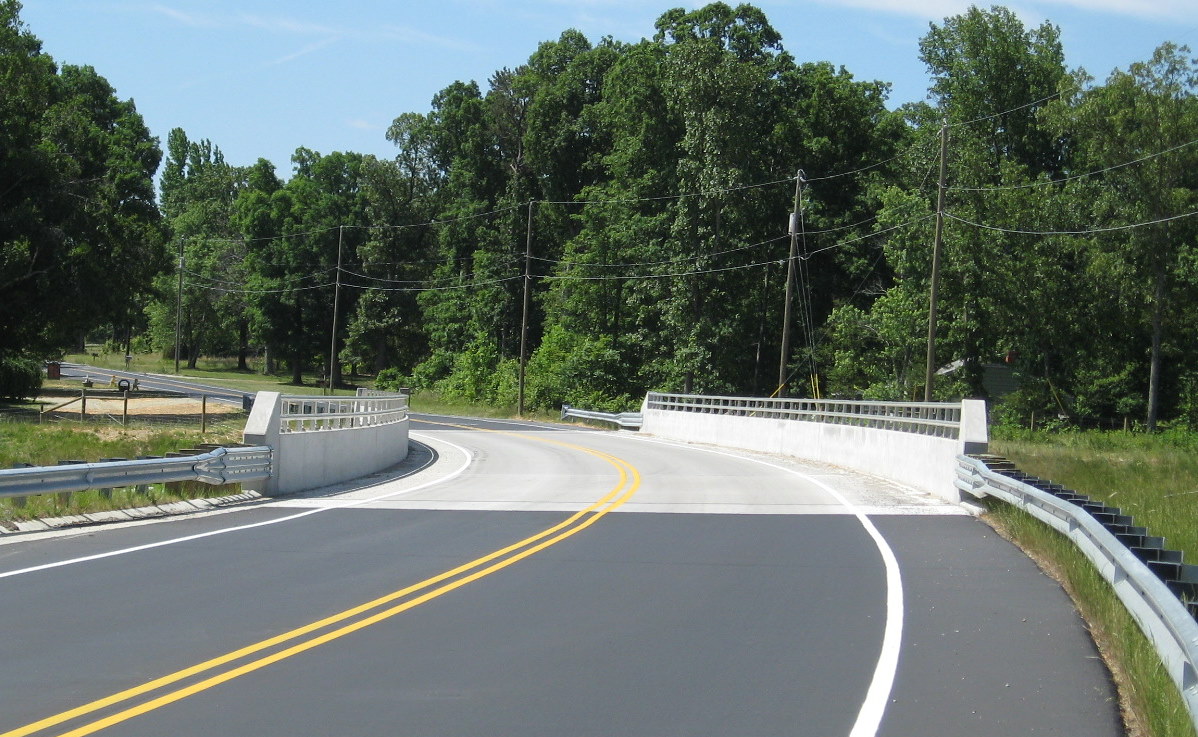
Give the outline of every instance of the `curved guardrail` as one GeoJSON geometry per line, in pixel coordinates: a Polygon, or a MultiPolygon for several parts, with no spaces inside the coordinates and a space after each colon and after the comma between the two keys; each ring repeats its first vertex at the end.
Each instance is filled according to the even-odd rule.
{"type": "Polygon", "coordinates": [[[801,399],[797,398],[758,398],[677,394],[650,392],[646,399],[646,409],[791,420],[855,426],[915,433],[945,438],[958,438],[960,433],[962,407],[961,403],[909,403],[874,401],[801,399]]]}
{"type": "Polygon", "coordinates": [[[1194,725],[1198,730],[1198,624],[1182,601],[1150,567],[1121,542],[1114,533],[1078,504],[991,469],[982,459],[963,455],[958,458],[957,485],[961,490],[979,497],[992,496],[1018,507],[1071,539],[1109,584],[1156,649],[1170,676],[1182,695],[1194,725]]]}
{"type": "Polygon", "coordinates": [[[271,496],[285,494],[349,480],[373,473],[402,461],[408,452],[409,398],[406,394],[360,390],[354,397],[321,397],[258,392],[242,440],[248,444],[269,446],[275,450],[276,468],[269,480],[246,488],[271,496]]]}
{"type": "Polygon", "coordinates": [[[408,399],[406,395],[372,393],[352,397],[332,398],[319,398],[307,396],[281,396],[279,411],[280,431],[286,433],[370,427],[403,421],[408,418],[408,399]]]}
{"type": "Polygon", "coordinates": [[[587,419],[591,420],[609,422],[626,429],[639,429],[643,423],[643,413],[635,412],[612,413],[579,409],[563,403],[561,411],[561,419],[565,420],[569,418],[587,419]]]}

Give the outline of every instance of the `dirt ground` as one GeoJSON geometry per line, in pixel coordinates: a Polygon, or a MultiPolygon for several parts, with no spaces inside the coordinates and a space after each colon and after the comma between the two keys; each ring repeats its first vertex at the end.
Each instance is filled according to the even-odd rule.
{"type": "MultiPolygon", "coordinates": [[[[167,398],[153,397],[141,398],[131,394],[128,404],[128,415],[186,415],[199,416],[202,411],[201,400],[188,398],[167,398]]],[[[122,415],[124,408],[124,400],[120,398],[102,398],[91,396],[87,397],[86,414],[122,415]]],[[[218,420],[222,416],[240,414],[240,407],[209,400],[206,409],[208,416],[218,420]]],[[[36,400],[47,408],[69,401],[62,397],[41,396],[36,400]]],[[[66,413],[79,412],[80,408],[79,399],[55,411],[66,413]]]]}

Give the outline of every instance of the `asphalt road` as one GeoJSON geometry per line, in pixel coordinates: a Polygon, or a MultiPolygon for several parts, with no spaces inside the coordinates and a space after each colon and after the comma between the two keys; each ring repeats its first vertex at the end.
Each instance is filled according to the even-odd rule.
{"type": "Polygon", "coordinates": [[[424,415],[413,419],[414,451],[402,467],[366,479],[242,509],[167,521],[13,537],[0,541],[0,737],[23,735],[631,735],[990,736],[1032,734],[1105,736],[1121,735],[1110,679],[1063,591],[1015,549],[959,509],[836,469],[656,442],[633,435],[424,415]]]}
{"type": "Polygon", "coordinates": [[[61,376],[66,379],[83,379],[90,376],[99,388],[106,388],[110,377],[114,376],[118,379],[138,380],[140,390],[168,391],[179,392],[189,397],[198,398],[203,395],[220,402],[242,406],[243,397],[254,395],[239,390],[178,379],[168,376],[95,367],[81,364],[63,363],[61,367],[61,376]]]}

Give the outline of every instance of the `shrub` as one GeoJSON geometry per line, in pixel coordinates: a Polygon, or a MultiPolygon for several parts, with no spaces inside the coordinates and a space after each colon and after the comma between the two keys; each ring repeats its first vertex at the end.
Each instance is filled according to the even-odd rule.
{"type": "Polygon", "coordinates": [[[41,361],[32,358],[17,356],[0,357],[0,398],[12,399],[35,397],[42,384],[42,376],[41,361]]]}

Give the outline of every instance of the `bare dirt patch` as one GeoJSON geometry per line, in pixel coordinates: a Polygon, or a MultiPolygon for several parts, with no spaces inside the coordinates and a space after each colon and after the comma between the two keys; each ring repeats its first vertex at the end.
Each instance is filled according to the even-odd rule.
{"type": "MultiPolygon", "coordinates": [[[[209,400],[205,410],[200,399],[186,397],[139,397],[132,394],[128,401],[128,415],[144,415],[197,416],[206,411],[208,416],[216,418],[240,414],[241,408],[224,403],[209,400]]],[[[125,404],[123,398],[104,398],[89,396],[86,405],[86,414],[123,415],[125,404]]],[[[36,400],[47,408],[61,404],[67,400],[60,396],[43,396],[36,400]]],[[[56,411],[64,413],[79,412],[81,408],[81,402],[76,400],[56,411]]]]}

